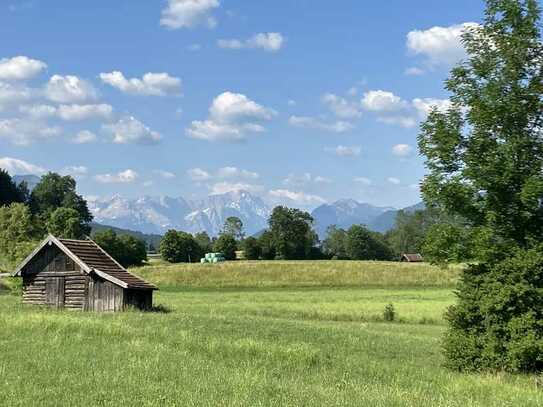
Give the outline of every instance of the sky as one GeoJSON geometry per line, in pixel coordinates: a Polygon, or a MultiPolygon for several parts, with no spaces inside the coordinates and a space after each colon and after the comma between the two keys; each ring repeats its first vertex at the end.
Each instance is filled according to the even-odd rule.
{"type": "Polygon", "coordinates": [[[0,0],[0,166],[15,174],[41,174],[51,170],[76,177],[79,191],[87,196],[109,197],[116,194],[128,197],[151,195],[181,196],[190,199],[236,190],[248,190],[273,204],[280,203],[309,209],[344,197],[381,206],[405,207],[421,200],[418,185],[425,173],[424,162],[417,152],[418,127],[431,107],[446,108],[449,99],[442,86],[451,67],[465,56],[459,37],[467,25],[482,22],[484,3],[478,0],[390,0],[385,2],[345,0],[335,2],[320,0],[243,1],[239,0],[99,0],[90,1],[0,0]]]}

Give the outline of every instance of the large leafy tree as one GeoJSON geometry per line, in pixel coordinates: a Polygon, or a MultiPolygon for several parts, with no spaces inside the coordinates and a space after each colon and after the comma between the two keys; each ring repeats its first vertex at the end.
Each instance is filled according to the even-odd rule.
{"type": "Polygon", "coordinates": [[[269,219],[270,231],[277,257],[284,259],[304,259],[309,257],[312,248],[317,241],[317,237],[315,233],[312,229],[313,219],[309,213],[293,208],[289,208],[281,206],[276,206],[273,211],[269,219]]]}
{"type": "Polygon", "coordinates": [[[162,239],[160,243],[159,251],[163,259],[171,263],[188,262],[195,262],[201,257],[201,250],[197,242],[191,234],[185,232],[173,230],[168,230],[162,239]]]}
{"type": "Polygon", "coordinates": [[[33,242],[36,236],[31,214],[27,206],[21,203],[13,203],[8,206],[0,206],[0,263],[4,263],[4,268],[13,266],[30,252],[34,243],[33,242]]]}
{"type": "Polygon", "coordinates": [[[231,216],[226,219],[221,233],[230,235],[238,241],[244,239],[243,223],[241,219],[235,216],[231,216]]]}
{"type": "Polygon", "coordinates": [[[53,211],[46,222],[46,226],[48,233],[52,234],[57,237],[72,239],[82,239],[88,230],[75,209],[60,207],[53,211]]]}
{"type": "Polygon", "coordinates": [[[223,253],[227,260],[236,260],[237,241],[232,235],[228,234],[221,234],[218,239],[214,242],[213,247],[214,251],[217,252],[223,253]]]}
{"type": "Polygon", "coordinates": [[[362,225],[353,225],[346,231],[345,246],[345,251],[349,259],[356,260],[393,260],[393,252],[379,233],[370,231],[362,225]]]}
{"type": "Polygon", "coordinates": [[[68,208],[75,210],[79,215],[81,222],[84,226],[84,233],[89,235],[90,231],[89,224],[93,218],[83,197],[77,194],[76,189],[76,181],[70,176],[64,176],[54,173],[48,173],[41,178],[41,180],[32,191],[30,198],[30,207],[33,213],[35,214],[45,222],[50,216],[52,212],[61,207],[68,208]]]}
{"type": "Polygon", "coordinates": [[[142,265],[147,260],[147,256],[145,242],[133,236],[122,234],[117,235],[113,230],[107,229],[96,233],[93,237],[93,240],[98,244],[120,264],[125,267],[142,265]]]}
{"type": "Polygon", "coordinates": [[[8,205],[15,202],[26,202],[28,195],[28,190],[27,186],[25,182],[23,182],[18,185],[15,183],[9,173],[3,169],[0,168],[0,206],[8,205]]]}
{"type": "Polygon", "coordinates": [[[429,173],[421,187],[426,202],[465,219],[473,229],[474,239],[473,244],[479,263],[470,267],[464,272],[458,291],[459,301],[448,313],[450,328],[444,341],[448,366],[469,370],[480,369],[543,370],[543,264],[541,255],[543,231],[543,50],[539,29],[540,11],[536,0],[487,0],[484,25],[468,29],[462,38],[469,58],[454,69],[445,85],[451,96],[452,106],[446,112],[432,111],[423,126],[418,140],[421,153],[425,156],[429,173]]]}

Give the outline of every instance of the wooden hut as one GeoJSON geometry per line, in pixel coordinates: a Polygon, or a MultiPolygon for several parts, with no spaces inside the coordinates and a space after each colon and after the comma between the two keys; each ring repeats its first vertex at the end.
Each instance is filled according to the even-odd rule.
{"type": "Polygon", "coordinates": [[[58,239],[50,234],[15,270],[14,275],[23,278],[23,304],[47,305],[56,308],[95,311],[120,311],[129,306],[144,310],[151,309],[153,292],[157,287],[130,273],[97,244],[89,239],[83,240],[58,239]]]}
{"type": "Polygon", "coordinates": [[[417,253],[413,254],[411,254],[403,253],[400,260],[402,262],[423,262],[423,258],[421,254],[417,253]]]}

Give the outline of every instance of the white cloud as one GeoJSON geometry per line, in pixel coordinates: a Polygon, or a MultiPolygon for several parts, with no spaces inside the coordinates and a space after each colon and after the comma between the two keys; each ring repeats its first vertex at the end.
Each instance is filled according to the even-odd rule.
{"type": "Polygon", "coordinates": [[[397,178],[393,177],[389,177],[388,179],[387,177],[387,181],[392,184],[397,185],[398,185],[402,182],[397,178]]]}
{"type": "Polygon", "coordinates": [[[340,157],[355,157],[360,155],[361,151],[361,147],[359,146],[350,146],[338,145],[337,147],[333,148],[326,148],[325,151],[332,153],[340,157]]]}
{"type": "Polygon", "coordinates": [[[122,92],[139,95],[165,96],[168,95],[179,95],[181,92],[181,79],[171,76],[167,73],[147,73],[143,75],[142,79],[136,78],[127,79],[121,71],[114,71],[109,73],[101,73],[99,76],[103,82],[122,91],[122,92]]]}
{"type": "Polygon", "coordinates": [[[258,179],[260,174],[253,172],[235,167],[221,167],[217,172],[217,176],[220,178],[235,178],[254,179],[258,179]]]}
{"type": "Polygon", "coordinates": [[[103,129],[113,135],[113,142],[119,144],[136,144],[149,145],[156,144],[161,140],[162,136],[158,133],[145,126],[145,125],[132,116],[127,116],[120,119],[117,123],[111,124],[103,125],[103,129]]]}
{"type": "Polygon", "coordinates": [[[338,121],[330,123],[325,122],[319,119],[313,117],[301,116],[294,116],[294,115],[289,118],[289,124],[295,127],[315,129],[320,130],[337,133],[343,133],[351,130],[355,127],[351,123],[344,121],[338,121]]]}
{"type": "Polygon", "coordinates": [[[285,199],[293,202],[299,205],[306,206],[314,205],[318,205],[326,202],[326,200],[318,195],[308,194],[304,192],[291,191],[286,189],[278,189],[274,190],[270,190],[269,195],[274,198],[281,200],[285,199]]]}
{"type": "Polygon", "coordinates": [[[378,121],[386,124],[397,125],[404,128],[411,128],[417,126],[418,122],[416,118],[408,116],[390,116],[386,117],[380,117],[377,119],[378,121]]]}
{"type": "Polygon", "coordinates": [[[61,103],[79,103],[98,98],[98,93],[90,83],[73,75],[62,76],[58,75],[53,75],[45,87],[45,96],[50,100],[61,103]]]}
{"type": "Polygon", "coordinates": [[[57,108],[50,105],[41,104],[37,105],[23,105],[19,106],[19,111],[24,114],[29,116],[34,119],[41,119],[51,117],[57,115],[57,108]]]}
{"type": "Polygon", "coordinates": [[[44,168],[19,159],[8,157],[0,157],[0,168],[5,170],[12,175],[25,175],[29,174],[40,175],[46,172],[44,168]]]}
{"type": "Polygon", "coordinates": [[[280,50],[284,44],[285,40],[281,33],[273,32],[267,33],[259,33],[246,40],[232,39],[218,39],[217,44],[220,48],[229,49],[241,49],[245,48],[254,49],[262,49],[269,52],[276,52],[280,50]]]}
{"type": "Polygon", "coordinates": [[[331,93],[327,93],[321,97],[321,101],[338,117],[344,119],[352,119],[359,118],[362,114],[359,107],[356,103],[350,102],[343,98],[331,93]]]}
{"type": "Polygon", "coordinates": [[[35,94],[34,90],[24,86],[0,82],[0,111],[4,108],[12,106],[24,101],[31,99],[35,94]]]}
{"type": "Polygon", "coordinates": [[[88,168],[84,166],[67,166],[60,170],[60,173],[64,175],[70,175],[75,178],[81,178],[85,177],[88,173],[88,168]]]}
{"type": "Polygon", "coordinates": [[[131,169],[127,169],[116,174],[109,174],[111,173],[101,174],[97,175],[94,177],[96,181],[107,184],[112,183],[131,183],[135,181],[138,177],[138,173],[131,169]]]}
{"type": "Polygon", "coordinates": [[[83,105],[74,104],[70,105],[60,105],[57,112],[57,116],[63,120],[70,121],[77,121],[84,120],[92,118],[108,118],[112,115],[113,110],[112,106],[108,104],[93,104],[83,105]]]}
{"type": "Polygon", "coordinates": [[[190,137],[204,140],[213,141],[221,140],[228,141],[240,141],[245,139],[249,133],[259,133],[265,131],[265,127],[255,122],[271,120],[277,113],[273,110],[265,107],[253,101],[243,94],[229,92],[225,92],[214,99],[209,109],[210,114],[208,119],[204,121],[193,121],[190,127],[185,130],[190,137]]]}
{"type": "Polygon", "coordinates": [[[210,187],[211,191],[211,194],[223,194],[229,192],[237,192],[242,191],[253,192],[258,192],[262,191],[263,187],[259,185],[250,184],[241,182],[229,183],[231,182],[221,182],[214,184],[210,187]]]}
{"type": "Polygon", "coordinates": [[[57,127],[51,127],[39,122],[20,119],[21,118],[14,118],[10,119],[0,120],[0,139],[4,139],[16,145],[25,146],[31,144],[36,141],[47,140],[59,135],[62,131],[57,127]]]}
{"type": "Polygon", "coordinates": [[[97,136],[92,132],[87,130],[83,130],[83,131],[78,132],[75,137],[71,140],[72,143],[77,144],[85,144],[93,142],[97,140],[97,136]]]}
{"type": "Polygon", "coordinates": [[[310,173],[305,173],[301,175],[293,174],[291,173],[283,180],[283,184],[291,187],[302,188],[307,187],[313,185],[317,185],[328,184],[332,182],[330,179],[322,176],[314,176],[310,173]]]}
{"type": "Polygon", "coordinates": [[[369,186],[372,185],[372,181],[368,178],[364,177],[355,177],[354,180],[354,182],[359,183],[365,186],[369,186]]]}
{"type": "Polygon", "coordinates": [[[12,58],[6,58],[0,59],[0,80],[25,80],[34,77],[47,67],[45,63],[41,61],[29,58],[25,56],[17,56],[12,58]]]}
{"type": "Polygon", "coordinates": [[[175,174],[171,172],[163,170],[155,170],[154,173],[158,175],[164,179],[171,179],[175,178],[175,174]]]}
{"type": "Polygon", "coordinates": [[[412,102],[413,106],[417,111],[420,118],[424,120],[433,108],[437,108],[438,111],[443,112],[447,111],[451,107],[452,103],[449,99],[422,98],[415,98],[412,102]]]}
{"type": "Polygon", "coordinates": [[[197,182],[207,181],[207,180],[211,179],[211,175],[206,171],[200,168],[195,168],[187,170],[187,173],[190,179],[197,182]]]}
{"type": "Polygon", "coordinates": [[[407,157],[413,154],[414,151],[413,147],[407,144],[397,144],[392,147],[392,154],[399,157],[407,157]]]}
{"type": "Polygon", "coordinates": [[[449,67],[453,65],[465,57],[466,53],[461,41],[461,37],[467,28],[473,28],[478,26],[477,23],[469,23],[458,24],[447,27],[436,26],[426,30],[415,30],[408,33],[406,45],[410,53],[414,55],[419,55],[425,58],[424,64],[431,69],[442,66],[449,67]]]}
{"type": "Polygon", "coordinates": [[[201,25],[207,25],[210,29],[216,25],[216,21],[214,17],[210,15],[212,11],[220,6],[219,0],[168,0],[168,5],[162,11],[162,16],[160,22],[161,25],[171,29],[188,28],[192,28],[201,25]]]}
{"type": "Polygon", "coordinates": [[[365,93],[361,102],[363,107],[369,111],[378,112],[393,112],[401,110],[407,108],[407,102],[403,100],[398,96],[391,92],[380,90],[373,90],[365,93]]]}

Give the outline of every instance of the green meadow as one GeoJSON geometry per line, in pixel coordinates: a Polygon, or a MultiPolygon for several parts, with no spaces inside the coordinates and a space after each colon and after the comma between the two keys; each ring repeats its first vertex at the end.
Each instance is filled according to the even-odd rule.
{"type": "Polygon", "coordinates": [[[543,391],[538,377],[497,373],[481,375],[455,373],[442,367],[440,340],[445,328],[443,313],[454,300],[453,288],[460,268],[442,269],[427,265],[374,262],[309,262],[235,262],[216,265],[169,265],[158,262],[132,271],[160,285],[161,290],[154,296],[158,312],[105,314],[59,311],[23,306],[19,297],[0,287],[0,406],[15,406],[360,406],[543,406],[543,391]],[[393,322],[384,321],[383,310],[387,304],[393,304],[397,315],[393,322]]]}

